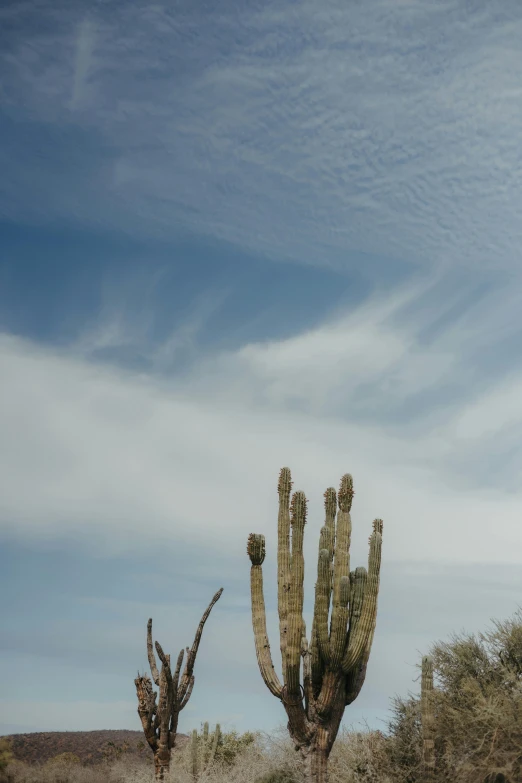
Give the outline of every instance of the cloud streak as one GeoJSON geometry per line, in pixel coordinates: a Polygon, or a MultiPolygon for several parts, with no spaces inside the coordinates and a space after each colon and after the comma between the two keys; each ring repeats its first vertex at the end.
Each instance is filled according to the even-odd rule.
{"type": "MultiPolygon", "coordinates": [[[[24,94],[27,133],[45,126],[49,139],[44,160],[34,158],[34,197],[22,205],[20,168],[7,157],[3,201],[19,220],[31,215],[113,225],[133,233],[170,237],[188,231],[226,240],[269,256],[321,265],[347,266],[346,254],[355,250],[428,266],[518,269],[521,158],[518,141],[522,127],[522,65],[517,54],[522,24],[518,3],[505,3],[501,14],[489,3],[465,12],[459,2],[394,3],[377,0],[348,8],[335,0],[320,7],[306,0],[282,10],[278,3],[225,3],[201,16],[194,5],[111,8],[85,20],[75,4],[54,7],[52,19],[61,23],[35,28],[47,4],[38,4],[30,32],[27,6],[2,11],[13,31],[3,62],[8,116],[21,119],[23,110],[14,96],[24,94]],[[57,143],[69,158],[69,178],[57,173],[57,143]],[[36,203],[44,177],[51,184],[52,195],[36,203]],[[72,83],[74,113],[69,107],[72,83]]],[[[16,141],[7,129],[6,147],[16,141]]]]}
{"type": "Polygon", "coordinates": [[[519,56],[522,11],[517,3],[476,4],[465,12],[460,2],[370,0],[360,4],[228,0],[202,13],[194,2],[98,5],[86,16],[82,3],[37,0],[0,6],[0,171],[0,212],[18,225],[6,242],[9,263],[1,267],[6,330],[0,336],[0,536],[6,548],[4,581],[18,584],[1,655],[9,675],[0,707],[16,726],[31,717],[30,728],[97,728],[100,708],[111,725],[137,727],[132,679],[137,665],[145,665],[145,623],[153,613],[156,636],[172,654],[190,639],[214,589],[224,583],[225,593],[205,630],[194,694],[183,731],[205,720],[268,729],[283,717],[257,673],[251,630],[245,540],[250,531],[265,533],[268,624],[273,646],[278,634],[275,593],[277,471],[285,463],[309,499],[305,611],[309,619],[324,489],[350,470],[355,479],[353,562],[364,565],[372,518],[385,518],[384,557],[378,627],[365,689],[347,720],[385,715],[389,695],[412,688],[416,662],[432,641],[464,626],[472,631],[511,611],[519,589],[522,366],[520,362],[520,154],[522,61],[519,56]],[[68,704],[55,703],[56,682],[68,678],[68,704]],[[53,234],[22,228],[36,223],[59,227],[53,234]],[[254,692],[263,711],[251,711],[254,692]]]}
{"type": "MultiPolygon", "coordinates": [[[[206,542],[222,551],[243,552],[245,520],[270,536],[275,476],[281,464],[289,464],[310,498],[313,516],[320,525],[322,492],[348,469],[355,475],[362,542],[372,518],[383,515],[392,531],[386,552],[389,558],[513,562],[517,556],[519,493],[517,480],[522,464],[516,438],[522,423],[517,401],[522,382],[519,369],[475,389],[472,360],[483,339],[480,329],[470,342],[466,322],[455,321],[422,346],[418,336],[431,325],[428,317],[411,314],[430,286],[411,285],[393,296],[372,298],[351,313],[284,340],[249,344],[235,350],[198,355],[181,374],[128,371],[91,360],[90,347],[84,359],[74,350],[43,348],[5,335],[0,342],[6,381],[3,387],[2,428],[6,435],[0,456],[3,530],[13,536],[85,535],[117,549],[148,546],[143,537],[145,521],[151,547],[174,537],[189,544],[204,534],[206,542]],[[432,411],[429,397],[449,388],[451,401],[432,411]],[[499,519],[493,543],[488,534],[492,515],[499,519]],[[404,424],[394,418],[402,413],[404,424]]],[[[495,316],[484,313],[484,330],[486,339],[495,316]]]]}

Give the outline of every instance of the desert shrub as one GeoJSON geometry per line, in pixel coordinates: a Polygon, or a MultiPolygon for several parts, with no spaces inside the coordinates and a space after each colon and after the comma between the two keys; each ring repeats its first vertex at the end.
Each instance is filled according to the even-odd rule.
{"type": "MultiPolygon", "coordinates": [[[[431,649],[437,685],[433,697],[435,728],[436,781],[451,781],[457,783],[476,783],[480,781],[513,781],[522,779],[522,617],[519,610],[513,619],[504,622],[494,621],[494,630],[476,635],[454,635],[449,642],[437,642],[431,649]]],[[[422,737],[418,697],[409,696],[406,700],[396,696],[393,705],[393,717],[389,724],[390,739],[387,745],[387,754],[395,776],[406,783],[420,783],[423,779],[421,759],[422,737]]]]}
{"type": "Polygon", "coordinates": [[[151,765],[138,762],[130,758],[123,761],[116,761],[111,765],[100,763],[87,766],[80,764],[72,764],[68,766],[47,763],[41,766],[18,761],[11,762],[7,769],[8,776],[6,779],[7,783],[154,783],[154,773],[151,765]]]}
{"type": "Polygon", "coordinates": [[[390,736],[385,748],[388,764],[395,775],[406,783],[415,783],[422,778],[422,731],[421,722],[420,699],[412,694],[405,698],[398,696],[392,697],[392,716],[388,723],[390,736]]]}
{"type": "Polygon", "coordinates": [[[53,757],[45,763],[49,766],[73,766],[77,764],[81,764],[80,758],[75,754],[71,752],[64,752],[53,757]]]}
{"type": "Polygon", "coordinates": [[[254,744],[257,736],[251,732],[247,732],[240,734],[234,730],[222,733],[219,740],[216,750],[215,759],[217,764],[221,762],[228,766],[233,765],[240,754],[248,747],[254,744]]]}
{"type": "Polygon", "coordinates": [[[13,755],[10,741],[6,738],[2,737],[0,740],[0,771],[3,772],[7,767],[9,763],[13,759],[13,755]]]}
{"type": "Polygon", "coordinates": [[[389,775],[389,763],[386,751],[387,739],[382,732],[367,729],[363,732],[350,731],[343,729],[336,741],[330,757],[329,770],[329,776],[331,783],[391,783],[392,779],[389,775]]]}
{"type": "Polygon", "coordinates": [[[9,780],[8,767],[14,758],[11,747],[10,741],[6,738],[2,737],[0,740],[0,783],[5,783],[9,780]]]}
{"type": "Polygon", "coordinates": [[[270,771],[255,779],[255,783],[297,783],[295,775],[286,768],[282,768],[282,769],[270,771]]]}

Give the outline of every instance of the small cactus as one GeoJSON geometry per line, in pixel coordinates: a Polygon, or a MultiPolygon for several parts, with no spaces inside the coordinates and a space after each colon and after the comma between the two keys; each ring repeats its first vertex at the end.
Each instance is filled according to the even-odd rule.
{"type": "Polygon", "coordinates": [[[204,778],[211,767],[214,760],[218,744],[221,737],[220,725],[217,723],[213,735],[209,735],[209,723],[205,722],[201,736],[198,736],[198,732],[195,728],[192,733],[190,750],[191,760],[191,772],[194,782],[204,778]]]}
{"type": "Polygon", "coordinates": [[[424,772],[426,780],[431,780],[435,772],[435,755],[433,697],[433,659],[429,656],[423,656],[422,661],[421,690],[421,716],[423,743],[423,762],[424,772]]]}

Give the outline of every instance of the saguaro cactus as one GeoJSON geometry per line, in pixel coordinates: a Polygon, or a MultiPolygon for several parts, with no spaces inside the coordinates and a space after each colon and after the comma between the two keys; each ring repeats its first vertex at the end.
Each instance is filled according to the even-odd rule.
{"type": "Polygon", "coordinates": [[[219,724],[217,724],[213,735],[209,737],[209,725],[206,721],[203,728],[202,736],[198,736],[197,730],[193,730],[191,740],[191,773],[194,781],[198,781],[207,774],[214,760],[221,733],[219,724]]]}
{"type": "Polygon", "coordinates": [[[154,754],[155,776],[157,780],[163,781],[170,766],[171,751],[175,744],[179,714],[189,700],[194,684],[193,669],[204,625],[213,607],[223,592],[223,587],[214,596],[202,617],[196,633],[192,648],[186,648],[187,656],[183,673],[180,677],[185,650],[181,650],[178,656],[175,670],[173,675],[170,666],[170,655],[166,655],[158,642],[154,644],[162,665],[160,674],[157,667],[152,642],[152,619],[148,619],[147,632],[147,653],[153,681],[159,688],[159,701],[156,705],[157,694],[154,690],[150,678],[145,674],[136,678],[135,683],[139,703],[138,711],[146,739],[154,754]]]}
{"type": "Polygon", "coordinates": [[[423,772],[426,780],[432,780],[435,772],[435,726],[433,706],[433,659],[429,656],[423,656],[422,661],[421,686],[421,716],[423,743],[423,772]]]}
{"type": "Polygon", "coordinates": [[[283,678],[282,684],[274,670],[266,627],[262,566],[265,556],[265,540],[263,535],[251,534],[248,539],[247,551],[251,561],[252,618],[258,663],[264,681],[271,693],[282,701],[288,717],[288,729],[296,748],[302,755],[307,778],[314,783],[326,783],[328,758],[337,735],[345,708],[355,700],[363,685],[375,629],[379,583],[383,521],[377,518],[371,535],[368,567],[350,571],[351,507],[354,494],[352,476],[346,473],[342,478],[338,498],[333,487],[324,493],[326,518],[320,534],[314,616],[309,646],[303,617],[304,579],[303,539],[306,518],[306,496],[300,491],[294,493],[290,505],[291,477],[289,468],[282,468],[279,475],[278,556],[278,606],[283,678]],[[303,684],[299,681],[303,658],[303,684]]]}

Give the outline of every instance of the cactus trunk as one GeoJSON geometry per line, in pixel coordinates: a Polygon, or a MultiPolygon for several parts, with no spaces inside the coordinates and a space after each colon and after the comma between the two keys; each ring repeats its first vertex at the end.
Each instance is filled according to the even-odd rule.
{"type": "Polygon", "coordinates": [[[186,705],[191,695],[194,683],[193,670],[204,626],[213,607],[222,594],[223,587],[214,596],[202,617],[196,633],[192,648],[186,648],[187,658],[182,676],[181,671],[185,651],[181,650],[178,656],[174,673],[171,672],[170,655],[166,655],[158,642],[154,643],[162,666],[160,673],[157,667],[152,639],[152,619],[149,619],[147,627],[147,650],[152,679],[159,688],[159,699],[156,705],[157,692],[153,690],[152,680],[145,673],[134,680],[138,699],[138,712],[146,739],[154,754],[155,779],[159,781],[166,780],[170,767],[171,752],[175,745],[179,714],[186,705]]]}
{"type": "Polygon", "coordinates": [[[164,781],[168,778],[168,774],[170,769],[170,758],[171,754],[169,749],[166,754],[164,750],[160,751],[159,750],[154,753],[154,761],[155,779],[158,781],[164,781]]]}
{"type": "Polygon", "coordinates": [[[312,783],[328,783],[328,758],[336,738],[345,708],[357,697],[363,685],[375,629],[379,583],[383,522],[379,519],[374,520],[369,551],[368,570],[361,568],[351,571],[349,553],[352,526],[350,514],[353,495],[353,483],[350,474],[343,475],[338,496],[332,487],[325,491],[325,523],[320,534],[313,623],[309,645],[303,616],[304,582],[303,541],[307,501],[303,492],[295,492],[291,500],[291,476],[289,468],[283,468],[279,475],[278,554],[278,606],[283,682],[279,680],[273,665],[267,633],[262,571],[265,554],[265,536],[253,534],[249,536],[247,550],[251,563],[252,619],[258,664],[264,681],[271,693],[281,700],[288,716],[288,730],[303,759],[306,779],[312,783]],[[303,677],[301,682],[301,659],[303,677]]]}
{"type": "Polygon", "coordinates": [[[328,759],[329,753],[327,747],[327,739],[326,736],[321,744],[315,744],[305,749],[303,753],[304,764],[303,766],[306,779],[314,783],[326,783],[328,772],[328,759]]]}

